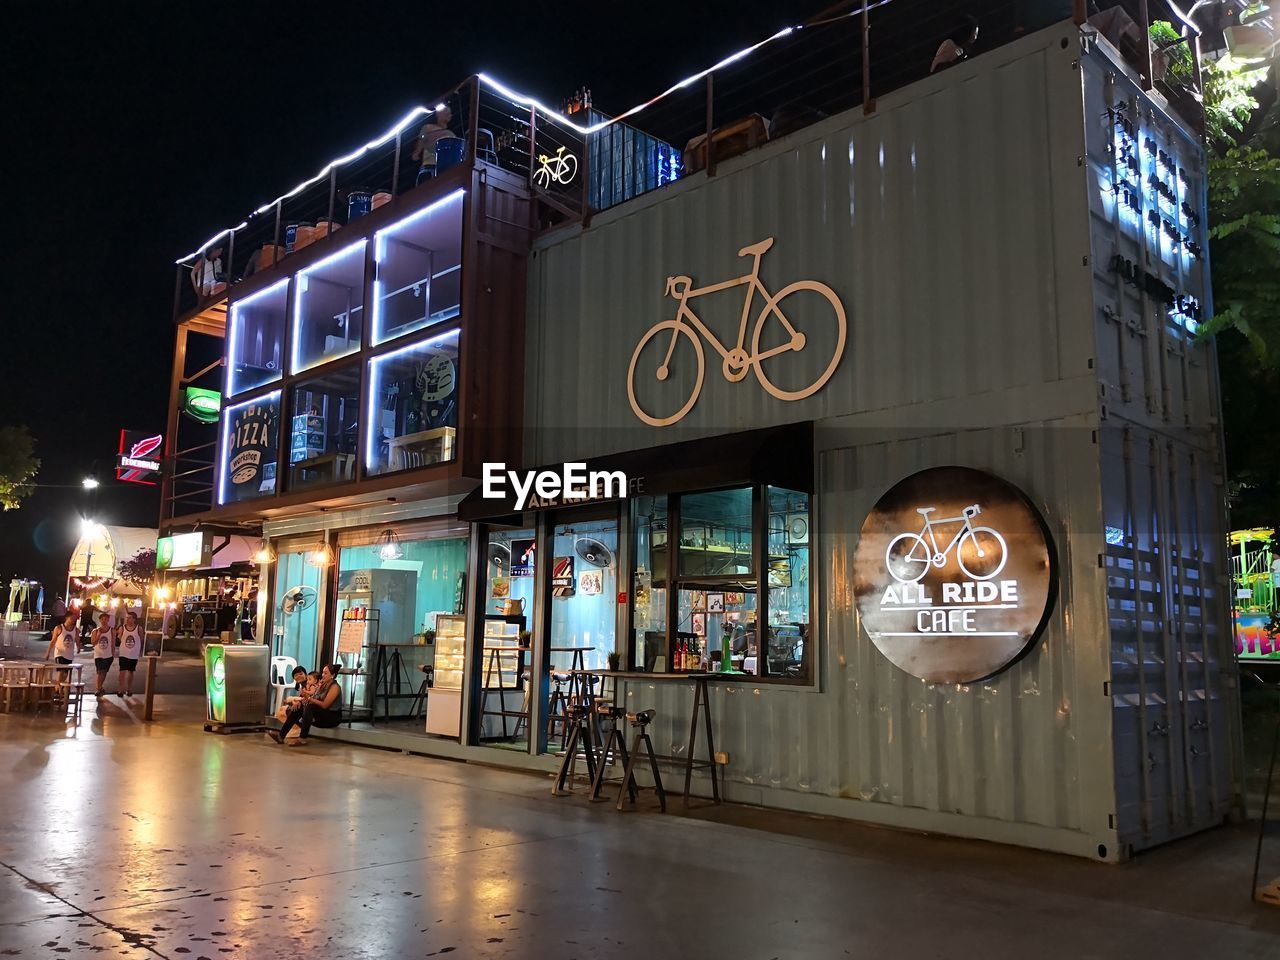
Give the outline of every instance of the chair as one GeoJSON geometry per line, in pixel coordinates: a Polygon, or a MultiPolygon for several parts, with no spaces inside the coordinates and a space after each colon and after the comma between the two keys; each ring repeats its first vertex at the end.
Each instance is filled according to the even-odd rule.
{"type": "Polygon", "coordinates": [[[477,131],[476,151],[478,159],[497,166],[499,162],[496,151],[494,133],[487,128],[479,127],[477,131]]]}
{"type": "Polygon", "coordinates": [[[0,668],[0,694],[3,698],[4,712],[11,712],[15,695],[19,700],[21,706],[25,707],[30,686],[30,678],[31,668],[27,666],[7,665],[0,668]]]}
{"type": "Polygon", "coordinates": [[[34,696],[33,704],[35,712],[39,712],[41,706],[47,706],[52,710],[58,698],[58,690],[59,684],[54,666],[44,665],[33,668],[29,694],[34,696]]]}
{"type": "Polygon", "coordinates": [[[270,684],[272,692],[271,714],[275,714],[283,703],[285,698],[285,691],[294,685],[292,675],[298,664],[294,658],[287,656],[273,656],[270,663],[270,684]]]}
{"type": "Polygon", "coordinates": [[[78,724],[81,717],[85,686],[84,681],[79,679],[71,680],[71,670],[67,670],[67,675],[61,689],[64,713],[70,713],[78,724]]]}

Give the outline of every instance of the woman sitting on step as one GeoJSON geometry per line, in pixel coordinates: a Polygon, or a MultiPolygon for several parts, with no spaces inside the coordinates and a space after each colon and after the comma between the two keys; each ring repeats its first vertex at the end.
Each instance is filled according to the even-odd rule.
{"type": "Polygon", "coordinates": [[[341,667],[338,662],[323,667],[320,683],[313,693],[305,694],[287,712],[285,721],[279,731],[270,731],[269,735],[276,743],[282,743],[294,726],[298,725],[300,729],[299,744],[307,743],[310,729],[313,725],[322,728],[335,728],[341,721],[341,702],[342,692],[337,680],[341,667]]]}

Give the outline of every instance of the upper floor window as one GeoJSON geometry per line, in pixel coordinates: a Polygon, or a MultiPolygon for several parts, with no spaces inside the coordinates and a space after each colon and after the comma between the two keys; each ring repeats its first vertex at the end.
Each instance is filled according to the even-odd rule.
{"type": "Polygon", "coordinates": [[[351,354],[360,349],[363,326],[365,255],[366,241],[362,239],[299,272],[295,279],[295,301],[291,372],[297,373],[331,360],[351,354]]]}
{"type": "Polygon", "coordinates": [[[354,480],[359,412],[359,368],[345,363],[340,370],[294,384],[291,391],[289,458],[289,490],[295,490],[306,487],[354,480]]]}
{"type": "Polygon", "coordinates": [[[463,192],[459,190],[375,234],[375,270],[372,342],[376,345],[456,316],[460,312],[463,192]]]}
{"type": "Polygon", "coordinates": [[[393,351],[369,360],[368,392],[369,397],[367,471],[371,475],[423,467],[454,459],[458,410],[458,329],[426,341],[393,351]]]}
{"type": "Polygon", "coordinates": [[[231,305],[228,326],[228,350],[227,395],[234,395],[278,380],[282,375],[282,360],[287,309],[288,280],[284,279],[231,305]]]}
{"type": "Polygon", "coordinates": [[[276,488],[281,391],[276,390],[263,396],[224,408],[218,486],[218,504],[236,503],[273,494],[276,488]]]}

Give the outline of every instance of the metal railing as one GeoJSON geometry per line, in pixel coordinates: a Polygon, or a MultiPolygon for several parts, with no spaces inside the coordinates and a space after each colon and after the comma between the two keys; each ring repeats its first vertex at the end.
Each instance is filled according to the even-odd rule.
{"type": "Polygon", "coordinates": [[[1172,42],[1187,45],[1194,68],[1172,75],[1158,68],[1170,51],[1141,42],[1156,19],[1182,24],[1176,9],[1162,0],[1087,3],[1077,0],[1030,4],[1017,0],[941,4],[933,0],[860,0],[838,4],[677,84],[652,101],[613,118],[588,105],[568,117],[503,87],[496,81],[476,75],[432,99],[382,137],[338,160],[276,201],[267,204],[178,264],[174,315],[225,297],[228,287],[257,272],[271,268],[308,243],[345,227],[371,208],[415,188],[420,164],[413,151],[420,131],[440,103],[451,108],[450,132],[464,141],[463,162],[490,164],[525,180],[549,210],[540,227],[589,216],[701,171],[715,176],[718,164],[858,105],[870,115],[879,97],[928,76],[948,39],[965,48],[965,58],[979,56],[1044,27],[1070,19],[1082,24],[1101,9],[1121,7],[1134,27],[1124,35],[1139,41],[1125,51],[1149,90],[1156,86],[1173,101],[1199,83],[1198,51],[1194,36],[1172,42]],[[207,256],[217,251],[216,269],[206,269],[207,256]],[[979,27],[976,40],[967,36],[973,25],[979,27]]]}

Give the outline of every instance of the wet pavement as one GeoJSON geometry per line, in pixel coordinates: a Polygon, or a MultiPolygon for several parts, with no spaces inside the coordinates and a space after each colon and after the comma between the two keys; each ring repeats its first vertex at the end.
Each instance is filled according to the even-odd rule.
{"type": "Polygon", "coordinates": [[[1111,866],[995,845],[922,836],[729,805],[663,816],[646,794],[639,812],[616,813],[611,805],[549,796],[549,778],[316,740],[303,747],[275,745],[260,735],[204,734],[199,696],[158,696],[156,723],[142,723],[138,709],[113,698],[89,704],[78,727],[47,717],[0,715],[0,957],[255,958],[415,958],[432,956],[562,958],[662,956],[755,958],[924,957],[1280,957],[1280,911],[1249,902],[1253,832],[1229,827],[1111,866]]]}

